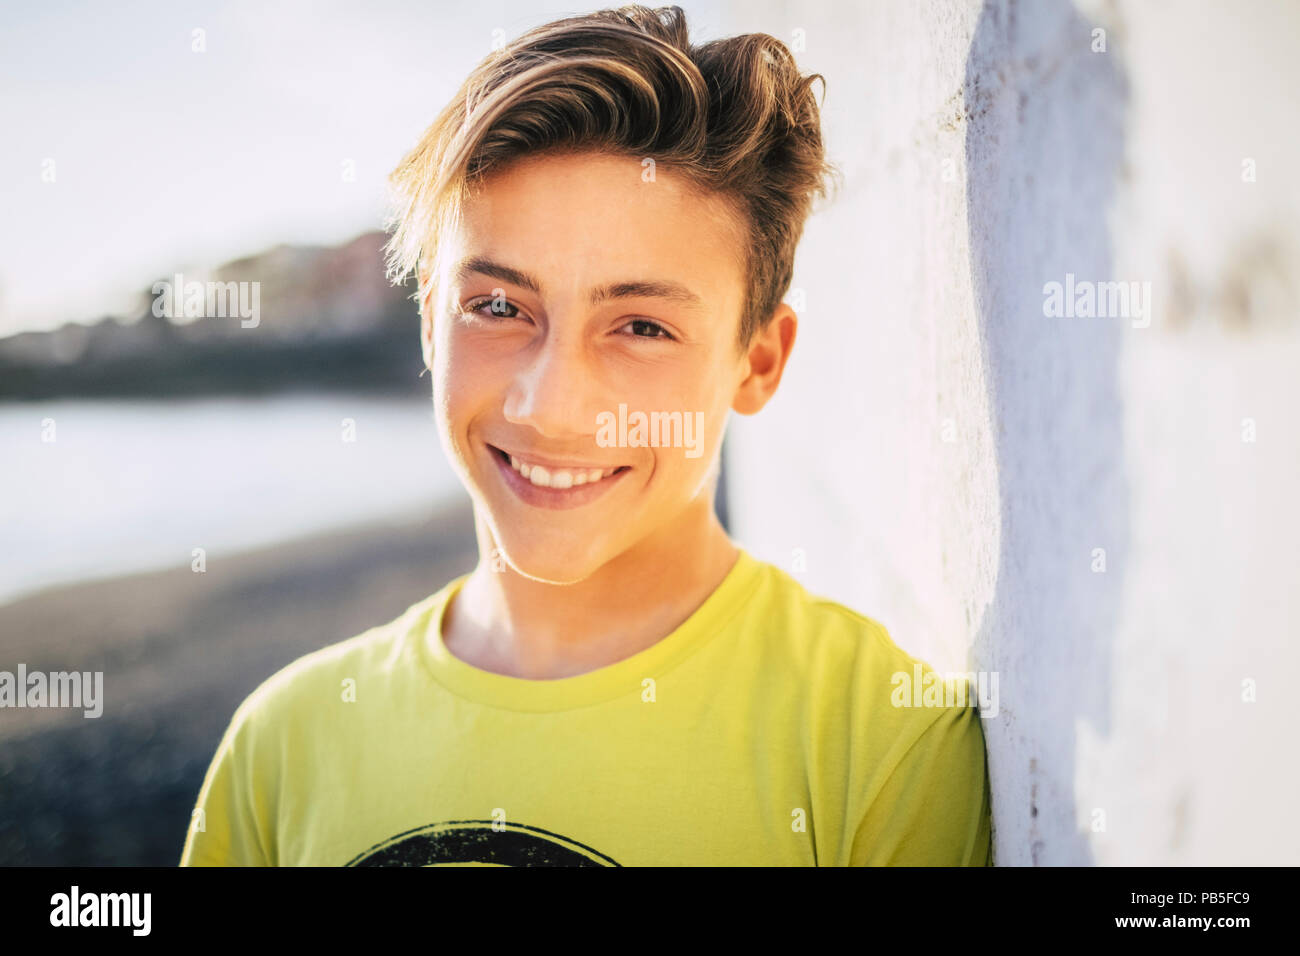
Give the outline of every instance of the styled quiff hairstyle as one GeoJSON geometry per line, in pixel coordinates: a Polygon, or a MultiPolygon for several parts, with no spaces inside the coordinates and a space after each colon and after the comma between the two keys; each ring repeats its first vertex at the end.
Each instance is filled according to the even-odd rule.
{"type": "MultiPolygon", "coordinates": [[[[461,205],[479,183],[515,159],[547,152],[595,151],[631,157],[676,171],[693,186],[726,199],[747,234],[745,295],[737,344],[742,350],[779,306],[792,280],[794,255],[814,196],[827,196],[827,179],[838,179],[838,171],[825,160],[818,109],[811,87],[820,74],[803,77],[784,43],[767,34],[745,34],[692,46],[682,8],[630,6],[562,19],[534,29],[486,57],[388,179],[396,202],[387,249],[389,279],[400,284],[413,271],[434,274],[439,238],[456,225],[461,205]]],[[[418,292],[423,313],[425,291],[418,292]]]]}

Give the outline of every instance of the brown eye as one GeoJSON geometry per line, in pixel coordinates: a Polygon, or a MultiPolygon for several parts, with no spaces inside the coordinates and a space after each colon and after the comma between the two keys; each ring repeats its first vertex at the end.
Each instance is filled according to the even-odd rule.
{"type": "Polygon", "coordinates": [[[650,320],[642,319],[634,319],[627,323],[623,328],[632,330],[632,337],[651,338],[664,338],[668,340],[673,340],[672,335],[661,325],[650,320]]]}

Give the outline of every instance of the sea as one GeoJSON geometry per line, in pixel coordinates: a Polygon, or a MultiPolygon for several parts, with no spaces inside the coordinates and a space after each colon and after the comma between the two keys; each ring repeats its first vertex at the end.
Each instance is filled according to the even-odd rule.
{"type": "Polygon", "coordinates": [[[373,522],[408,520],[467,495],[442,453],[430,399],[403,400],[344,394],[294,394],[270,397],[92,401],[76,400],[0,404],[0,605],[50,586],[191,564],[200,553],[205,560],[324,531],[373,522]]]}

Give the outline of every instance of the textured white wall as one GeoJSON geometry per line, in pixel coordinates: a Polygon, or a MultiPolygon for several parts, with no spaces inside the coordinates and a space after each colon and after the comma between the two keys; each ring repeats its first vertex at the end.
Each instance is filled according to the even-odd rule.
{"type": "Polygon", "coordinates": [[[756,418],[732,417],[728,451],[730,509],[736,536],[759,556],[791,569],[801,549],[805,584],[883,621],[900,645],[943,670],[997,671],[1000,713],[985,722],[994,785],[995,853],[998,864],[1300,864],[1300,826],[1292,810],[1299,774],[1287,695],[1300,658],[1300,279],[1300,136],[1295,127],[1300,4],[1006,2],[737,3],[715,25],[719,33],[759,30],[798,44],[800,65],[829,79],[824,115],[832,158],[845,170],[845,190],[810,222],[794,278],[802,325],[780,395],[756,418]],[[1150,282],[1149,327],[1134,318],[1045,318],[1042,286],[1066,278],[1150,282]],[[1257,681],[1257,702],[1242,701],[1245,680],[1257,681]],[[1093,52],[1096,27],[1106,30],[1106,52],[1093,52]],[[1243,419],[1253,419],[1256,440],[1243,442],[1243,419]],[[1243,161],[1253,160],[1257,181],[1243,182],[1243,161]],[[1096,548],[1105,549],[1106,571],[1093,571],[1096,548]]]}

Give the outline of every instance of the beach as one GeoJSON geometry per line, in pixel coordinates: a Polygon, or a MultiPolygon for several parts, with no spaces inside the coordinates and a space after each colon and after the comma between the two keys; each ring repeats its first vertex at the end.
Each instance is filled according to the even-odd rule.
{"type": "Polygon", "coordinates": [[[373,523],[220,558],[210,556],[201,574],[189,566],[49,589],[0,607],[0,670],[103,672],[103,714],[90,719],[77,708],[0,708],[0,865],[177,865],[203,775],[236,707],[262,681],[298,657],[391,620],[477,563],[472,516],[468,501],[433,511],[424,509],[405,522],[373,523]]]}

